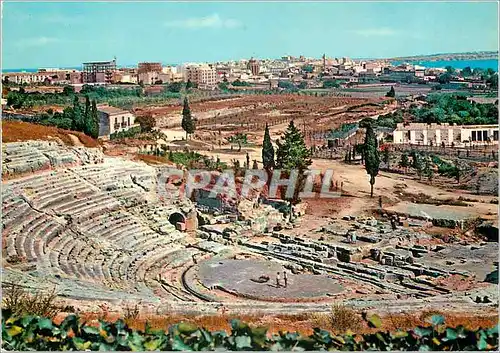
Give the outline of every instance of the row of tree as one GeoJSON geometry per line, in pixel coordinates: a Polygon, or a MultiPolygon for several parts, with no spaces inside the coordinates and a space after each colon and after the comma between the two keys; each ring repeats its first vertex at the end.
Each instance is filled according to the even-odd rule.
{"type": "Polygon", "coordinates": [[[453,93],[451,94],[429,94],[426,99],[427,105],[422,107],[414,107],[409,111],[414,115],[417,122],[434,123],[454,123],[458,125],[495,124],[498,122],[498,106],[490,103],[486,104],[481,104],[468,101],[466,95],[453,93]]]}

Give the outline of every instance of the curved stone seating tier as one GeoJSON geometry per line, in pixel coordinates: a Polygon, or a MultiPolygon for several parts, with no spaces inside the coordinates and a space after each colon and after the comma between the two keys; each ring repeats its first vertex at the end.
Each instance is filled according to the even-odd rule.
{"type": "MultiPolygon", "coordinates": [[[[70,191],[77,186],[84,186],[89,189],[89,185],[88,185],[83,182],[78,178],[74,177],[65,177],[55,182],[38,185],[35,186],[34,193],[35,195],[31,196],[36,200],[40,200],[43,199],[47,196],[58,193],[58,192],[66,190],[70,191]]],[[[95,190],[90,189],[91,192],[95,190]]]]}
{"type": "Polygon", "coordinates": [[[148,179],[155,180],[155,169],[146,165],[142,165],[134,162],[120,161],[113,160],[112,162],[106,162],[102,164],[94,166],[92,165],[75,167],[71,169],[83,178],[104,191],[109,191],[126,186],[133,186],[135,185],[132,179],[148,179]]]}
{"type": "Polygon", "coordinates": [[[143,189],[136,187],[124,189],[119,189],[107,192],[111,196],[119,200],[124,206],[129,207],[133,207],[139,204],[144,204],[148,202],[148,198],[143,189]]]}
{"type": "MultiPolygon", "coordinates": [[[[150,267],[146,274],[147,278],[157,278],[159,274],[162,274],[166,271],[170,271],[193,263],[193,256],[201,253],[197,248],[183,248],[169,253],[150,267]]],[[[171,283],[178,282],[179,286],[183,286],[182,285],[180,278],[175,279],[171,278],[172,279],[171,283]]]]}
{"type": "Polygon", "coordinates": [[[30,205],[23,200],[17,203],[18,206],[10,208],[5,212],[2,213],[2,220],[4,231],[8,229],[12,231],[23,225],[26,221],[25,218],[29,217],[30,213],[36,212],[29,206],[30,205]]]}
{"type": "Polygon", "coordinates": [[[158,248],[142,256],[132,268],[131,267],[132,273],[128,276],[132,277],[133,274],[133,279],[140,283],[144,283],[146,273],[150,267],[159,262],[170,254],[183,248],[179,245],[173,245],[166,248],[158,248]]]}
{"type": "Polygon", "coordinates": [[[4,170],[9,173],[21,173],[39,170],[45,168],[55,167],[102,162],[103,160],[103,153],[98,149],[91,149],[79,147],[70,147],[55,142],[43,141],[24,141],[26,142],[10,143],[3,144],[2,158],[4,170]]]}
{"type": "MultiPolygon", "coordinates": [[[[59,281],[75,283],[84,282],[101,286],[103,291],[124,290],[146,296],[154,295],[149,285],[157,288],[158,284],[151,281],[164,266],[182,266],[175,259],[181,257],[183,261],[192,261],[192,253],[199,250],[186,250],[181,243],[185,235],[175,229],[168,219],[173,212],[181,212],[178,206],[155,205],[156,196],[154,186],[156,178],[156,168],[128,161],[114,162],[73,166],[67,169],[56,169],[17,179],[6,184],[2,191],[3,201],[2,205],[5,246],[8,256],[17,256],[36,264],[39,274],[56,276],[59,281]]],[[[52,149],[47,148],[52,165],[74,162],[83,157],[77,157],[86,153],[84,149],[75,154],[68,150],[55,154],[52,149]]],[[[27,149],[24,154],[31,155],[27,149]]],[[[93,160],[91,154],[87,160],[93,160]]]]}
{"type": "Polygon", "coordinates": [[[111,211],[119,207],[120,207],[120,203],[115,199],[105,194],[98,194],[96,195],[92,195],[82,198],[78,198],[59,205],[57,207],[53,207],[53,211],[57,214],[81,215],[88,214],[100,214],[106,211],[111,211]]]}
{"type": "Polygon", "coordinates": [[[16,234],[16,249],[23,252],[23,256],[25,256],[28,261],[35,261],[37,257],[35,249],[35,243],[36,235],[41,232],[39,231],[45,228],[49,219],[49,217],[44,214],[38,213],[32,219],[29,223],[24,225],[16,234]]]}

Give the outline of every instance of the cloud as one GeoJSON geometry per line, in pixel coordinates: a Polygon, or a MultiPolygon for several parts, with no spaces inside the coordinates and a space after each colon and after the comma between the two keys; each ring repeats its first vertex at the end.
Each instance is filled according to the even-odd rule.
{"type": "Polygon", "coordinates": [[[57,38],[40,36],[42,37],[30,38],[25,38],[18,41],[17,41],[16,45],[20,47],[37,47],[44,46],[48,44],[54,43],[59,41],[57,38]]]}
{"type": "Polygon", "coordinates": [[[367,37],[382,36],[394,36],[398,35],[398,32],[390,28],[370,28],[368,29],[363,29],[351,31],[353,33],[358,35],[367,37]]]}
{"type": "Polygon", "coordinates": [[[220,17],[217,13],[208,16],[195,18],[190,18],[182,20],[167,21],[164,26],[170,27],[185,28],[189,29],[210,28],[235,28],[240,26],[243,24],[239,21],[234,19],[224,19],[220,17]]]}

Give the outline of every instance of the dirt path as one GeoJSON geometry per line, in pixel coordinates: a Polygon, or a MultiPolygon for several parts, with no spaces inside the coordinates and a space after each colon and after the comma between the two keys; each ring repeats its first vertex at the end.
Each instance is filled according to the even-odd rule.
{"type": "MultiPolygon", "coordinates": [[[[316,168],[323,171],[327,169],[333,169],[334,173],[334,179],[344,183],[344,190],[358,198],[364,199],[363,202],[354,201],[350,203],[351,211],[360,211],[369,205],[376,206],[378,195],[382,196],[396,203],[401,201],[396,186],[400,186],[402,190],[407,193],[416,194],[422,193],[431,196],[432,198],[440,200],[464,198],[474,200],[468,203],[474,208],[474,213],[485,215],[497,215],[497,205],[489,202],[496,197],[485,195],[474,195],[469,192],[462,190],[445,190],[439,187],[422,183],[412,177],[393,173],[384,172],[380,172],[376,179],[374,190],[374,199],[369,198],[370,189],[369,178],[363,166],[359,165],[348,165],[336,160],[321,160],[317,159],[313,161],[312,169],[316,168]]],[[[472,207],[460,207],[469,211],[472,207]]]]}

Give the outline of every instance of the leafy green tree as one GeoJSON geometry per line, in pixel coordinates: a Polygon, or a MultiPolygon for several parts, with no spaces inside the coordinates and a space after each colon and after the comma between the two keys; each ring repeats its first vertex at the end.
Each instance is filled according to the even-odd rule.
{"type": "Polygon", "coordinates": [[[228,84],[227,82],[220,82],[218,85],[219,89],[223,91],[227,91],[229,89],[228,84]]]}
{"type": "Polygon", "coordinates": [[[75,94],[75,90],[74,87],[70,86],[64,86],[62,94],[66,96],[69,96],[75,94]]]}
{"type": "Polygon", "coordinates": [[[450,73],[446,72],[448,73],[441,74],[438,78],[438,82],[441,84],[448,84],[451,80],[452,77],[450,73]]]}
{"type": "Polygon", "coordinates": [[[425,174],[428,178],[429,182],[432,182],[434,176],[434,172],[432,163],[430,158],[427,158],[426,157],[424,171],[425,169],[425,174]]]}
{"type": "Polygon", "coordinates": [[[472,68],[471,70],[470,66],[468,66],[463,69],[462,69],[461,73],[463,77],[467,77],[472,75],[472,68]]]}
{"type": "Polygon", "coordinates": [[[455,70],[451,65],[450,67],[449,65],[445,67],[447,73],[449,74],[453,74],[455,71],[455,70]]]}
{"type": "Polygon", "coordinates": [[[372,124],[366,124],[366,132],[364,146],[364,152],[365,168],[369,176],[370,174],[370,187],[371,185],[370,197],[373,197],[373,189],[375,182],[375,178],[378,174],[379,170],[380,160],[378,148],[378,143],[372,124]]]}
{"type": "Polygon", "coordinates": [[[415,153],[413,157],[413,161],[412,166],[416,171],[417,174],[420,180],[424,173],[424,169],[425,167],[421,156],[417,153],[415,153]]]}
{"type": "Polygon", "coordinates": [[[498,74],[495,74],[491,76],[485,81],[490,84],[490,88],[493,89],[497,90],[498,88],[498,74]]]}
{"type": "Polygon", "coordinates": [[[303,135],[300,131],[294,124],[293,120],[291,120],[285,133],[282,142],[281,139],[277,141],[278,148],[276,154],[276,168],[283,170],[289,174],[293,170],[297,170],[298,174],[298,183],[293,196],[289,201],[292,205],[300,201],[298,195],[305,178],[304,173],[312,163],[310,149],[306,146],[303,135]]]}
{"type": "Polygon", "coordinates": [[[84,131],[85,127],[85,121],[84,112],[80,104],[78,96],[74,97],[72,113],[73,115],[73,130],[78,131],[84,131]]]}
{"type": "Polygon", "coordinates": [[[315,70],[314,69],[313,65],[305,65],[302,67],[302,71],[306,72],[307,73],[311,73],[315,70]]]}
{"type": "Polygon", "coordinates": [[[94,138],[98,138],[99,134],[99,129],[100,121],[99,114],[97,108],[96,100],[93,100],[92,103],[91,112],[91,116],[92,126],[90,132],[90,136],[94,138]]]}
{"type": "MultiPolygon", "coordinates": [[[[278,87],[281,88],[288,90],[293,90],[297,88],[295,86],[292,82],[288,81],[279,81],[278,83],[278,87]]],[[[234,83],[233,84],[234,86],[234,83]]]]}
{"type": "Polygon", "coordinates": [[[186,133],[186,141],[188,138],[188,134],[190,134],[194,133],[195,129],[195,123],[190,111],[189,103],[187,97],[185,97],[184,102],[184,104],[182,114],[182,120],[181,125],[183,129],[186,133]]]}
{"type": "Polygon", "coordinates": [[[143,132],[151,132],[156,125],[156,121],[154,117],[150,114],[147,114],[143,116],[139,116],[134,120],[140,124],[142,133],[143,132]]]}
{"type": "Polygon", "coordinates": [[[178,93],[182,90],[183,83],[179,82],[172,82],[167,86],[167,90],[171,92],[178,93]]]}
{"type": "Polygon", "coordinates": [[[190,79],[188,79],[188,81],[186,83],[186,90],[188,90],[194,87],[194,86],[190,79]]]}
{"type": "Polygon", "coordinates": [[[383,160],[387,167],[387,169],[390,169],[390,153],[389,148],[385,148],[383,151],[383,160]]]}
{"type": "Polygon", "coordinates": [[[264,169],[268,170],[269,171],[273,169],[275,165],[275,158],[274,148],[271,139],[268,125],[266,122],[262,151],[262,158],[264,169]]]}
{"type": "Polygon", "coordinates": [[[405,169],[405,173],[410,164],[409,161],[408,154],[404,153],[401,155],[401,159],[398,165],[405,169]]]}
{"type": "Polygon", "coordinates": [[[85,105],[83,117],[84,123],[83,131],[86,135],[90,136],[91,134],[93,122],[92,123],[91,109],[91,105],[90,100],[88,95],[86,95],[85,98],[85,105]]]}
{"type": "Polygon", "coordinates": [[[489,68],[486,70],[486,74],[489,76],[491,76],[495,74],[495,70],[491,68],[489,68]]]}
{"type": "Polygon", "coordinates": [[[386,97],[393,97],[394,99],[395,95],[395,91],[393,86],[391,86],[391,89],[386,93],[386,97]]]}
{"type": "Polygon", "coordinates": [[[340,85],[337,80],[324,80],[323,83],[323,88],[336,88],[340,87],[340,85]]]}
{"type": "Polygon", "coordinates": [[[305,81],[301,81],[299,85],[298,86],[299,89],[303,89],[307,88],[307,82],[305,81]]]}

